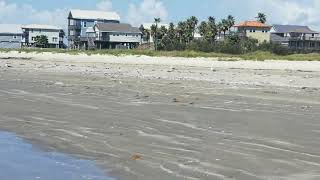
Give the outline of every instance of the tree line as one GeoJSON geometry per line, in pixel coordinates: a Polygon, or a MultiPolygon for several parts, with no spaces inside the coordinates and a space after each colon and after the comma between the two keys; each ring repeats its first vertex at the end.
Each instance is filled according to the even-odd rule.
{"type": "MultiPolygon", "coordinates": [[[[281,48],[266,42],[259,45],[256,39],[240,36],[236,33],[232,32],[231,29],[235,24],[235,17],[228,15],[227,17],[219,21],[217,21],[212,15],[205,21],[200,22],[195,16],[192,16],[183,21],[181,21],[176,24],[170,22],[169,27],[160,26],[161,20],[160,18],[155,18],[154,23],[149,30],[145,29],[142,24],[139,30],[143,33],[143,37],[148,41],[150,41],[149,37],[153,38],[155,50],[163,50],[167,51],[180,50],[191,50],[207,52],[217,52],[235,54],[241,54],[259,50],[267,50],[274,51],[274,49],[281,48]],[[197,39],[194,34],[198,34],[202,37],[197,39]]],[[[265,23],[267,22],[267,16],[263,13],[258,13],[256,18],[258,22],[265,23]]]]}

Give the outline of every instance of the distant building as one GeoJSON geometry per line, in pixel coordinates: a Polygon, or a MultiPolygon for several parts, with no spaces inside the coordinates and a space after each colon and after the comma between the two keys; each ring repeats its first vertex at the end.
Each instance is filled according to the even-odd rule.
{"type": "Polygon", "coordinates": [[[21,48],[22,32],[21,25],[13,24],[0,24],[0,48],[21,48]]]}
{"type": "Polygon", "coordinates": [[[244,21],[246,22],[241,22],[241,23],[234,26],[236,28],[236,32],[240,35],[247,37],[253,38],[258,40],[259,43],[268,42],[270,42],[270,34],[271,26],[267,25],[257,21],[244,21]]]}
{"type": "Polygon", "coordinates": [[[140,44],[141,44],[142,33],[138,28],[134,27],[133,28],[130,24],[114,23],[98,23],[93,27],[93,31],[92,32],[88,32],[87,36],[92,38],[95,42],[96,46],[96,48],[105,49],[103,48],[114,49],[119,49],[123,48],[130,49],[135,48],[140,44]]]}
{"type": "Polygon", "coordinates": [[[37,36],[39,36],[43,35],[47,37],[48,38],[49,48],[63,48],[64,44],[63,45],[64,32],[61,28],[54,26],[48,25],[30,24],[32,25],[28,25],[22,26],[23,35],[22,40],[22,46],[27,47],[34,47],[35,45],[35,40],[37,36]]]}
{"type": "Polygon", "coordinates": [[[72,48],[87,48],[89,45],[91,40],[90,38],[89,40],[87,35],[92,35],[94,26],[99,23],[120,23],[120,16],[115,12],[96,11],[86,10],[72,10],[69,12],[68,21],[68,35],[69,47],[72,48]]]}
{"type": "Polygon", "coordinates": [[[203,38],[199,32],[195,32],[194,35],[194,39],[199,40],[203,38]]]}
{"type": "Polygon", "coordinates": [[[320,33],[310,29],[308,26],[290,25],[273,25],[272,29],[271,30],[271,41],[274,43],[280,44],[287,47],[294,49],[303,49],[316,50],[320,50],[320,33]]]}

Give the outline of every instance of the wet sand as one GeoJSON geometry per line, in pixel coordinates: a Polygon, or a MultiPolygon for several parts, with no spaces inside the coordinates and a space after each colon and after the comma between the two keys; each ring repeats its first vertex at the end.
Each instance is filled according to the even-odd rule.
{"type": "Polygon", "coordinates": [[[315,180],[320,178],[320,72],[316,69],[261,68],[242,66],[237,68],[215,65],[211,67],[194,65],[190,66],[175,64],[156,64],[88,62],[42,61],[38,59],[21,59],[16,58],[0,59],[0,129],[10,131],[45,149],[57,151],[92,160],[106,170],[107,174],[123,180],[204,179],[276,180],[295,179],[315,180]]]}

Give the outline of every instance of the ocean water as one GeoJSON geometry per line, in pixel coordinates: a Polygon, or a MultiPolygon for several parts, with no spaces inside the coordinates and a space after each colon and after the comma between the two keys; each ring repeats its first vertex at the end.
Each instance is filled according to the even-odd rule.
{"type": "Polygon", "coordinates": [[[107,177],[103,171],[96,166],[94,162],[74,158],[67,155],[55,152],[43,152],[33,147],[32,145],[25,142],[14,134],[0,131],[0,180],[73,180],[113,180],[115,178],[107,177]]]}

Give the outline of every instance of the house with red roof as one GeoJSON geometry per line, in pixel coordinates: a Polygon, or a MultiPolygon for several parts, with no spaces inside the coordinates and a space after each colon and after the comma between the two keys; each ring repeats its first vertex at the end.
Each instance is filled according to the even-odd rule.
{"type": "Polygon", "coordinates": [[[239,34],[244,36],[247,37],[253,38],[258,40],[259,43],[268,42],[270,42],[270,31],[272,27],[266,24],[256,21],[244,21],[234,26],[234,27],[239,34]]]}

